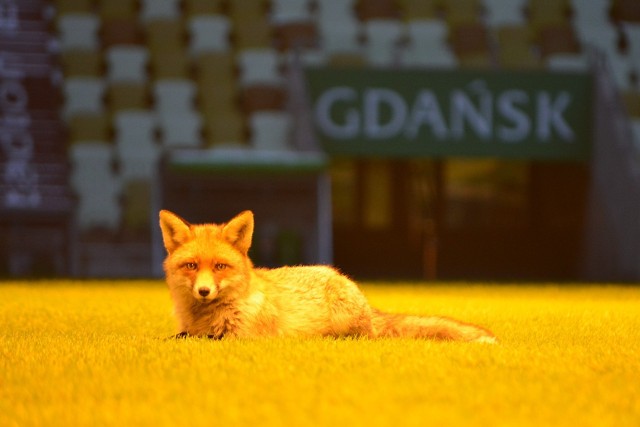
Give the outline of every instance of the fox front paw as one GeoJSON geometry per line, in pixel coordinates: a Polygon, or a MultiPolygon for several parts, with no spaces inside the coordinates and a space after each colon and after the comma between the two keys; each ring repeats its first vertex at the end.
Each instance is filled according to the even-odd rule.
{"type": "Polygon", "coordinates": [[[171,337],[168,338],[172,339],[184,339],[190,336],[187,331],[183,331],[171,337]]]}

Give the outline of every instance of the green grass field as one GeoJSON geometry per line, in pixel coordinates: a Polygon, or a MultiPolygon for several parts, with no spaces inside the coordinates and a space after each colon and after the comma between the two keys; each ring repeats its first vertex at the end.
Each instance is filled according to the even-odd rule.
{"type": "Polygon", "coordinates": [[[166,340],[175,330],[168,293],[161,281],[0,282],[0,426],[245,426],[490,426],[640,426],[640,287],[596,286],[424,284],[363,285],[371,304],[388,311],[446,315],[482,324],[494,331],[502,343],[495,345],[406,340],[326,339],[294,340],[166,340]]]}

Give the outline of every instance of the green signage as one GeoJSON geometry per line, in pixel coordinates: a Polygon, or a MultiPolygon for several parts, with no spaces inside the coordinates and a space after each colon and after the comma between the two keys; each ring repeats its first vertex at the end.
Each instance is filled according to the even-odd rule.
{"type": "Polygon", "coordinates": [[[313,68],[305,71],[317,136],[328,153],[338,155],[363,156],[390,156],[394,157],[421,156],[439,157],[450,156],[465,157],[484,156],[508,158],[554,160],[585,160],[590,156],[592,116],[592,75],[581,73],[553,73],[540,71],[390,70],[313,68]]]}

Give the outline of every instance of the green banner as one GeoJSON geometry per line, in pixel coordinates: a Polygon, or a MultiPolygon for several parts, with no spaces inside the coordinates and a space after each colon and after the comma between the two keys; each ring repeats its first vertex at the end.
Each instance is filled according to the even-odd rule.
{"type": "Polygon", "coordinates": [[[584,73],[554,73],[539,71],[391,70],[314,68],[305,71],[312,108],[316,133],[327,152],[334,155],[405,157],[411,156],[446,157],[470,157],[481,156],[526,159],[584,161],[590,156],[592,117],[592,76],[584,73]]]}

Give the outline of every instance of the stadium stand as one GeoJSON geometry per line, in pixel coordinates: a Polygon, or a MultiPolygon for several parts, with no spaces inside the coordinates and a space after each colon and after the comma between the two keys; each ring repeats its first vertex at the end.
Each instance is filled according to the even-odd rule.
{"type": "Polygon", "coordinates": [[[264,149],[286,149],[291,146],[291,122],[285,73],[294,53],[300,55],[303,63],[328,64],[336,66],[451,67],[575,70],[589,67],[588,53],[597,48],[607,59],[611,74],[637,130],[640,126],[640,94],[638,84],[640,54],[640,3],[636,0],[174,0],[55,0],[65,95],[64,116],[70,131],[70,156],[75,169],[76,189],[88,195],[92,190],[78,186],[87,170],[85,162],[99,162],[111,195],[107,207],[89,206],[90,199],[80,206],[83,230],[98,222],[113,230],[131,223],[138,227],[147,220],[142,205],[130,206],[140,194],[149,194],[145,185],[163,149],[176,146],[207,147],[228,145],[264,149]],[[105,168],[115,159],[119,163],[118,176],[112,177],[105,168]],[[117,191],[121,191],[122,211],[115,208],[117,191]],[[135,128],[142,134],[132,137],[135,128]]]}

